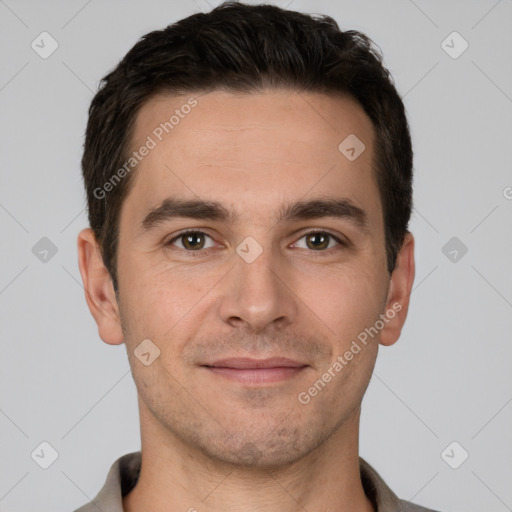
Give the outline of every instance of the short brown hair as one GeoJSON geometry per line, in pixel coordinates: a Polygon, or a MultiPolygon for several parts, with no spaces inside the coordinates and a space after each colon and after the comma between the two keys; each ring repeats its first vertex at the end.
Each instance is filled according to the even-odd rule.
{"type": "Polygon", "coordinates": [[[383,208],[388,273],[392,272],[406,233],[412,209],[412,172],[413,158],[410,135],[404,107],[388,71],[382,64],[382,56],[369,37],[355,30],[341,31],[335,20],[328,16],[309,15],[269,5],[248,5],[228,0],[208,13],[197,13],[159,30],[151,32],[142,37],[113,70],[103,78],[90,106],[82,162],[83,177],[87,194],[89,222],[101,248],[103,261],[111,276],[117,293],[116,257],[121,206],[133,179],[133,172],[121,180],[109,192],[98,197],[98,191],[119,169],[127,159],[135,119],[142,105],[157,93],[186,94],[219,90],[234,92],[255,93],[270,88],[287,88],[301,92],[344,93],[355,98],[372,121],[376,133],[375,156],[376,176],[383,208]]]}

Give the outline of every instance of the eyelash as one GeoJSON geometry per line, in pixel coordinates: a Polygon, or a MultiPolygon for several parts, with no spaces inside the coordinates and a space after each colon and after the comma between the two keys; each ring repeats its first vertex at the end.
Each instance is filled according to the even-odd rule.
{"type": "MultiPolygon", "coordinates": [[[[312,230],[305,233],[297,240],[300,240],[307,236],[317,234],[322,234],[327,235],[331,238],[335,240],[341,247],[346,247],[349,245],[337,236],[330,232],[325,230],[312,230]]],[[[205,232],[198,229],[189,229],[181,232],[168,241],[164,243],[164,246],[171,246],[176,241],[190,233],[197,234],[205,235],[213,240],[213,238],[205,232]]],[[[183,249],[178,247],[177,249],[188,253],[194,256],[200,256],[204,255],[204,253],[212,248],[201,249],[197,250],[193,250],[183,249]]],[[[319,250],[318,251],[310,250],[310,252],[326,253],[329,254],[333,250],[335,250],[339,247],[333,247],[329,249],[319,250]]]]}

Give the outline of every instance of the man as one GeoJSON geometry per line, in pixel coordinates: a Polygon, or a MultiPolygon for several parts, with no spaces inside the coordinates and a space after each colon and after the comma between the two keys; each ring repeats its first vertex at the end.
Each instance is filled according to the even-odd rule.
{"type": "Polygon", "coordinates": [[[427,511],[423,507],[399,500],[376,472],[357,454],[361,403],[373,370],[379,346],[396,343],[406,318],[414,274],[414,238],[407,228],[412,206],[412,149],[403,104],[369,39],[357,32],[341,32],[332,18],[311,16],[266,5],[252,6],[230,2],[207,13],[196,14],[142,38],[103,81],[91,105],[82,164],[91,226],[78,235],[79,264],[89,307],[105,343],[125,344],[138,393],[142,450],[116,460],[96,500],[80,508],[80,512],[189,511],[332,511],[369,512],[427,511]]]}

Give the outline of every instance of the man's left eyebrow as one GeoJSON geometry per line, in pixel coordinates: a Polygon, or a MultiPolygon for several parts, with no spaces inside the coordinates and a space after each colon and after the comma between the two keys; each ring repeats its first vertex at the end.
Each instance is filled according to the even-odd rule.
{"type": "Polygon", "coordinates": [[[299,220],[318,219],[326,217],[331,217],[346,220],[352,224],[364,233],[368,234],[370,230],[369,217],[365,210],[356,205],[349,198],[317,198],[319,199],[304,200],[288,204],[282,208],[279,217],[279,222],[286,221],[291,222],[299,220]]]}
{"type": "MultiPolygon", "coordinates": [[[[367,213],[347,198],[318,198],[288,203],[282,206],[278,212],[277,223],[305,220],[320,219],[326,217],[345,219],[365,233],[369,232],[369,221],[367,213]]],[[[164,222],[176,218],[186,218],[215,221],[230,224],[235,223],[239,217],[236,212],[227,208],[219,202],[199,199],[187,200],[176,198],[167,198],[157,207],[148,212],[140,225],[140,235],[164,222]]]]}

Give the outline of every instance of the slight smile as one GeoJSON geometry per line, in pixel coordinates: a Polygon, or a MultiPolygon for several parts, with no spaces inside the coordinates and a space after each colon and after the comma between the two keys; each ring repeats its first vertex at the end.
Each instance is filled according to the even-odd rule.
{"type": "Polygon", "coordinates": [[[308,367],[309,365],[286,358],[280,357],[276,357],[268,359],[234,358],[220,360],[202,366],[212,372],[225,378],[247,384],[254,384],[254,385],[275,383],[290,379],[298,374],[308,367]]]}

